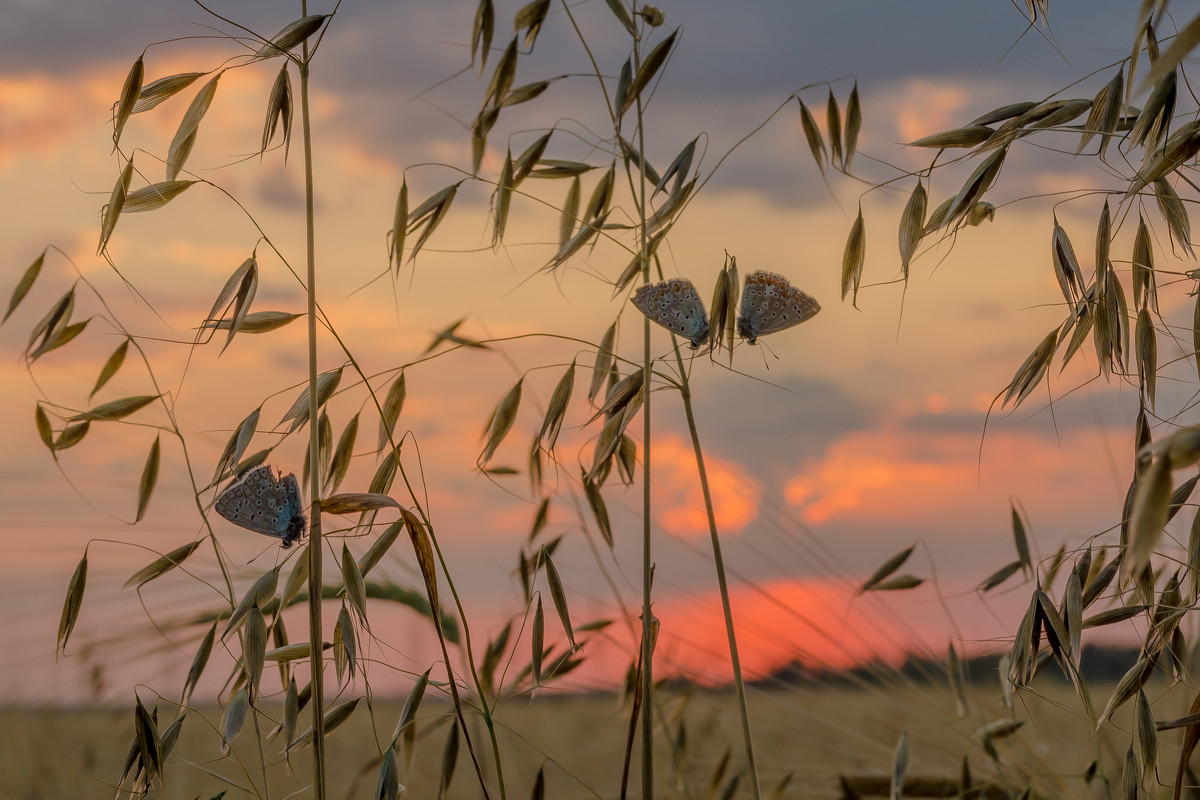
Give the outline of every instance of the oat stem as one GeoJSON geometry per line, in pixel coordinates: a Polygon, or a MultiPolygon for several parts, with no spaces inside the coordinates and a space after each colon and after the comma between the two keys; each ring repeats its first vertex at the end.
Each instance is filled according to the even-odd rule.
{"type": "MultiPolygon", "coordinates": [[[[306,244],[307,276],[306,282],[309,372],[309,447],[311,512],[310,535],[308,547],[309,567],[309,625],[311,670],[310,679],[312,701],[313,755],[313,800],[324,800],[326,793],[322,626],[322,536],[320,506],[320,468],[317,381],[315,226],[313,168],[309,97],[309,45],[305,40],[299,66],[305,177],[306,244]]],[[[307,16],[307,1],[301,0],[301,16],[307,16]]]]}

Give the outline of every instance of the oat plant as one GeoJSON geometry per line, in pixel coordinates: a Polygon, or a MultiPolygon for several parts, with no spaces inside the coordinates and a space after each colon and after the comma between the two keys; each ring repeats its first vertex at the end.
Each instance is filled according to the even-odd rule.
{"type": "MultiPolygon", "coordinates": [[[[123,219],[133,213],[159,211],[183,193],[204,193],[241,216],[254,236],[212,303],[194,309],[197,333],[191,340],[161,342],[134,332],[66,253],[50,248],[28,269],[11,296],[10,314],[33,290],[46,258],[63,258],[78,277],[31,331],[25,357],[32,375],[42,358],[100,329],[120,342],[99,371],[91,395],[98,395],[133,355],[147,391],[80,409],[47,397],[34,410],[39,433],[52,457],[86,443],[93,425],[117,424],[154,431],[135,500],[140,521],[151,503],[163,463],[176,464],[187,476],[201,528],[196,538],[160,553],[125,584],[140,591],[154,581],[195,580],[209,563],[219,575],[208,608],[164,629],[198,638],[188,676],[176,690],[144,687],[134,695],[135,737],[117,784],[131,797],[165,792],[167,759],[185,723],[215,731],[225,758],[209,771],[231,788],[260,798],[306,790],[329,797],[328,738],[362,705],[376,732],[363,761],[377,773],[376,797],[397,797],[406,756],[411,760],[422,698],[435,691],[453,704],[439,794],[452,779],[460,743],[482,796],[505,799],[511,794],[497,708],[503,698],[536,693],[581,665],[587,641],[607,624],[577,625],[554,558],[558,538],[517,554],[525,607],[480,649],[473,644],[471,625],[430,515],[418,456],[399,424],[411,376],[430,360],[455,359],[476,348],[498,352],[514,338],[470,337],[452,322],[427,350],[395,365],[366,364],[343,343],[346,323],[322,310],[318,264],[310,88],[325,36],[337,36],[338,15],[354,12],[340,3],[315,14],[302,1],[296,19],[267,36],[198,4],[227,48],[222,61],[199,71],[156,77],[157,44],[136,59],[113,107],[112,147],[119,175],[101,214],[98,254],[137,293],[137,277],[125,273],[119,254],[123,219]],[[189,170],[189,155],[221,109],[223,75],[245,69],[260,79],[268,102],[257,158],[283,161],[296,134],[305,180],[303,267],[298,243],[273,230],[219,182],[189,170]],[[192,423],[178,418],[177,398],[189,375],[169,378],[153,356],[167,346],[192,358],[240,347],[302,318],[307,326],[308,375],[253,403],[242,419],[217,423],[230,433],[214,465],[189,439],[192,423]],[[221,492],[298,441],[303,440],[302,484],[309,500],[307,537],[251,578],[228,557],[211,512],[221,492]],[[440,648],[441,664],[408,676],[413,686],[395,727],[375,717],[370,671],[402,671],[364,655],[372,645],[404,650],[371,624],[372,610],[384,602],[403,605],[426,617],[440,648]],[[128,131],[176,94],[192,97],[165,151],[127,147],[128,131]],[[190,697],[215,663],[213,653],[227,653],[233,662],[221,688],[222,719],[205,721],[190,697]],[[410,544],[420,590],[371,579],[372,569],[404,538],[410,544]],[[292,281],[305,293],[303,312],[255,308],[259,287],[292,281]],[[375,429],[373,477],[357,491],[342,490],[353,460],[363,455],[360,428],[375,429]],[[307,608],[306,641],[290,642],[283,611],[301,603],[307,608]],[[547,632],[545,593],[562,630],[557,642],[547,632]],[[322,612],[330,604],[338,609],[332,632],[325,629],[322,612]],[[331,528],[325,515],[349,520],[331,528]],[[279,685],[265,667],[279,666],[279,685]],[[347,414],[336,438],[334,419],[347,414]]],[[[628,296],[640,286],[672,278],[658,256],[674,225],[729,154],[706,161],[701,137],[671,145],[675,158],[661,171],[647,153],[665,148],[652,129],[654,92],[683,36],[657,7],[607,0],[603,34],[623,31],[622,45],[602,53],[570,4],[535,0],[514,12],[512,40],[493,46],[498,14],[490,0],[480,1],[469,36],[471,68],[483,92],[478,114],[464,125],[472,137],[472,164],[409,167],[398,191],[382,274],[403,294],[407,272],[442,243],[437,234],[461,192],[490,197],[493,249],[510,248],[509,216],[548,205],[559,216],[544,258],[522,266],[528,279],[550,281],[585,261],[602,275],[606,294],[628,296]],[[591,71],[514,85],[517,68],[533,59],[544,24],[553,14],[591,71]],[[587,125],[561,118],[551,129],[522,127],[522,113],[573,84],[592,84],[602,97],[587,125]],[[417,170],[452,175],[442,189],[410,202],[407,175],[417,170]],[[497,175],[481,174],[489,145],[505,152],[497,175]]],[[[527,475],[536,510],[530,542],[537,538],[552,502],[577,503],[606,547],[595,547],[597,563],[609,563],[615,535],[604,498],[609,481],[632,485],[641,464],[641,611],[623,619],[638,640],[627,681],[630,713],[620,792],[625,794],[636,741],[640,740],[641,795],[656,794],[654,743],[665,740],[679,761],[685,746],[665,733],[667,714],[653,667],[658,624],[653,615],[654,539],[651,498],[655,392],[674,391],[680,397],[699,473],[739,709],[747,785],[755,800],[784,791],[786,778],[769,792],[761,786],[720,538],[692,396],[693,369],[731,369],[735,351],[755,339],[755,327],[737,323],[740,284],[735,258],[718,275],[697,353],[675,335],[663,356],[661,331],[629,304],[593,341],[567,340],[551,330],[526,333],[576,345],[577,355],[562,371],[528,449],[527,475]],[[582,405],[589,442],[581,454],[564,457],[557,441],[569,411],[582,405]],[[640,340],[640,360],[622,358],[617,339],[632,328],[640,340]],[[591,362],[585,401],[574,394],[578,361],[591,362]]],[[[764,126],[799,102],[807,140],[831,175],[850,171],[863,118],[855,85],[843,107],[823,83],[786,98],[761,121],[764,126]],[[829,155],[804,98],[826,90],[829,155]]],[[[518,414],[531,403],[525,373],[500,391],[475,469],[496,481],[511,471],[492,462],[499,448],[518,434],[518,414]]],[[[58,638],[59,651],[68,653],[87,591],[87,552],[68,586],[58,638]]],[[[712,780],[732,795],[741,773],[727,774],[723,760],[712,780]]]]}
{"type": "MultiPolygon", "coordinates": [[[[993,410],[1014,409],[1041,396],[1053,414],[1054,400],[1094,380],[1132,386],[1138,405],[1129,420],[1132,471],[1122,515],[1111,527],[1038,563],[1031,557],[1027,518],[1013,505],[1015,559],[983,578],[978,590],[985,595],[1023,576],[1034,588],[1001,669],[1005,700],[1028,688],[1036,674],[1055,667],[1073,686],[1096,743],[1091,764],[1057,765],[1056,773],[1106,780],[1108,796],[1153,797],[1157,779],[1172,787],[1175,799],[1190,784],[1188,761],[1195,747],[1200,691],[1195,679],[1194,616],[1200,589],[1200,520],[1193,498],[1200,458],[1195,402],[1200,366],[1200,305],[1189,211],[1198,199],[1195,181],[1200,142],[1197,100],[1189,89],[1186,60],[1200,42],[1200,17],[1180,21],[1170,15],[1167,2],[1144,2],[1125,57],[1045,97],[1024,97],[910,144],[934,154],[925,170],[871,176],[866,196],[902,191],[905,198],[889,251],[894,274],[878,276],[879,282],[906,281],[916,264],[936,262],[980,225],[1003,223],[1006,206],[1052,201],[1045,218],[1046,269],[1061,290],[1062,322],[1043,334],[994,401],[993,410]],[[1107,698],[1095,697],[1080,669],[1086,630],[1129,625],[1140,620],[1141,655],[1107,698]],[[1010,155],[1035,150],[1045,159],[1088,164],[1093,180],[1046,198],[1022,197],[1021,180],[1005,182],[1010,155]],[[1155,720],[1147,698],[1162,692],[1160,678],[1180,704],[1173,721],[1155,720]],[[1186,730],[1177,760],[1159,773],[1160,735],[1177,728],[1186,730]],[[1096,220],[1094,236],[1063,221],[1083,211],[1096,220]],[[1128,751],[1103,747],[1103,733],[1110,729],[1129,743],[1128,751]],[[1115,711],[1132,704],[1133,724],[1113,721],[1115,711]],[[1054,384],[1070,365],[1070,382],[1054,384]]],[[[861,207],[847,238],[842,269],[842,296],[856,302],[864,275],[867,232],[882,223],[864,219],[861,207]]],[[[821,160],[825,145],[802,104],[800,111],[814,157],[821,160]]],[[[1046,4],[1028,3],[1029,23],[1047,32],[1046,4]]]]}

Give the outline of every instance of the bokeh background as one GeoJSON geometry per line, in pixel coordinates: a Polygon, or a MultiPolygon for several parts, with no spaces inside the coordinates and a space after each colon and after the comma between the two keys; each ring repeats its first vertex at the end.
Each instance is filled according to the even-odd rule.
{"type": "MultiPolygon", "coordinates": [[[[728,251],[743,271],[775,270],[820,299],[824,310],[811,322],[737,350],[734,368],[698,355],[690,371],[729,564],[747,671],[761,676],[793,660],[831,668],[913,652],[944,655],[948,636],[972,653],[1000,648],[1028,594],[976,594],[977,584],[1014,556],[1010,503],[1024,508],[1037,560],[1112,533],[1130,476],[1137,391],[1124,381],[1101,382],[1086,352],[1013,414],[988,408],[1026,356],[1064,313],[1050,263],[1051,213],[1069,230],[1086,265],[1098,206],[1086,201],[1055,206],[1062,191],[1109,184],[1091,161],[1035,146],[1013,148],[993,197],[996,219],[921,252],[904,287],[896,244],[900,208],[932,153],[903,143],[962,124],[999,105],[1051,96],[1091,97],[1111,76],[1097,71],[1128,55],[1136,10],[1125,2],[1056,2],[1049,26],[1033,30],[1012,3],[758,2],[737,5],[705,0],[661,6],[682,37],[648,106],[646,153],[661,170],[697,135],[702,174],[717,168],[659,251],[669,274],[690,277],[706,297],[728,251]],[[873,183],[899,178],[889,190],[817,170],[805,143],[793,91],[822,117],[830,85],[843,107],[856,79],[866,119],[851,172],[873,183]],[[913,592],[855,599],[854,587],[891,555],[919,542],[906,571],[931,580],[913,592]],[[856,308],[838,298],[842,247],[861,203],[868,233],[865,277],[856,308]]],[[[68,702],[125,697],[130,684],[187,669],[193,635],[153,630],[220,600],[202,581],[164,580],[140,594],[119,586],[139,567],[200,534],[201,522],[179,444],[163,436],[163,471],[146,519],[132,527],[138,477],[162,416],[150,409],[135,426],[100,425],[56,463],[37,438],[33,407],[40,398],[82,411],[103,359],[121,341],[99,317],[81,339],[26,368],[21,355],[31,327],[81,272],[148,348],[160,389],[132,358],[93,402],[163,390],[172,396],[196,477],[206,483],[229,432],[264,399],[262,432],[252,448],[265,446],[307,374],[303,320],[274,333],[192,348],[195,331],[228,275],[256,248],[263,272],[255,310],[303,311],[303,289],[241,209],[215,188],[197,184],[161,211],[123,217],[109,246],[113,266],[95,256],[99,215],[121,166],[111,150],[111,111],[131,62],[145,49],[147,81],[173,73],[212,70],[238,51],[225,24],[189,2],[4,0],[0,51],[0,297],[48,244],[67,253],[50,252],[37,287],[0,330],[0,606],[0,702],[68,702]],[[91,563],[87,600],[69,657],[55,658],[55,634],[66,584],[85,546],[91,563]]],[[[538,506],[525,475],[498,479],[474,469],[489,412],[522,374],[527,396],[516,429],[492,462],[520,468],[553,385],[571,360],[590,368],[589,349],[619,315],[621,354],[639,357],[641,317],[610,285],[629,259],[620,246],[600,246],[551,273],[538,272],[556,249],[557,211],[531,200],[515,203],[505,247],[491,250],[490,186],[465,182],[451,214],[415,261],[389,276],[386,238],[402,179],[415,203],[470,172],[470,125],[487,80],[468,68],[472,3],[356,1],[341,6],[315,62],[312,95],[321,305],[369,375],[417,360],[439,330],[463,317],[460,336],[507,340],[487,350],[466,349],[410,367],[402,428],[451,566],[483,634],[523,611],[515,563],[538,506]]],[[[728,677],[727,653],[695,469],[679,403],[666,392],[655,395],[656,613],[663,622],[663,665],[712,682],[728,677]]],[[[236,196],[297,271],[303,267],[303,169],[298,135],[286,161],[279,150],[256,156],[276,61],[225,73],[187,169],[236,196]]],[[[507,146],[517,152],[548,127],[560,128],[548,157],[601,160],[590,142],[606,123],[589,62],[561,9],[553,9],[531,55],[522,57],[517,84],[564,74],[537,102],[509,109],[490,139],[480,175],[497,175],[507,146]]],[[[602,571],[588,546],[579,505],[555,501],[543,537],[567,536],[557,558],[580,621],[615,617],[618,597],[636,606],[640,567],[640,486],[606,489],[618,545],[602,571]]],[[[162,180],[162,158],[193,89],[130,121],[121,140],[146,180],[162,180]]],[[[603,69],[614,79],[625,56],[625,34],[602,1],[572,6],[603,69]]],[[[410,612],[387,612],[391,664],[420,673],[435,658],[424,622],[410,612]]],[[[375,419],[353,391],[330,406],[336,432],[361,409],[360,451],[344,488],[363,491],[374,469],[375,419]]],[[[215,521],[242,587],[280,556],[269,541],[215,521]]],[[[573,676],[579,686],[614,684],[626,664],[618,632],[592,643],[595,667],[573,676]]],[[[213,8],[268,36],[299,15],[293,3],[213,8]]],[[[589,454],[586,410],[577,402],[563,429],[561,484],[589,454]]],[[[930,208],[957,191],[973,164],[934,177],[930,208]]],[[[277,450],[273,463],[299,474],[305,445],[294,435],[277,450]]],[[[415,588],[414,570],[399,547],[380,573],[415,588]]],[[[1189,321],[1188,300],[1163,294],[1164,317],[1189,321]]],[[[499,3],[495,46],[503,47],[516,5],[499,3]]],[[[546,181],[535,190],[547,204],[562,203],[568,183],[546,181]]],[[[1134,227],[1120,219],[1114,252],[1129,253],[1134,227]]],[[[344,357],[324,336],[321,369],[337,368],[344,357]]],[[[656,328],[654,351],[668,353],[669,337],[656,328]]],[[[1169,242],[1155,241],[1170,270],[1169,242]]]]}

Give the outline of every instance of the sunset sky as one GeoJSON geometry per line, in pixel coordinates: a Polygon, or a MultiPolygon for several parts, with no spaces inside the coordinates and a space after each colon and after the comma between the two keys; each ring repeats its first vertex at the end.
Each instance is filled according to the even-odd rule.
{"type": "MultiPolygon", "coordinates": [[[[993,194],[995,220],[920,252],[904,290],[895,232],[913,177],[935,153],[902,144],[958,125],[1003,104],[1052,96],[1092,98],[1130,48],[1135,3],[1055,2],[1050,30],[1031,31],[1013,3],[762,2],[741,5],[710,0],[660,5],[680,41],[647,107],[646,154],[661,171],[693,137],[704,185],[659,251],[667,276],[690,277],[706,301],[728,251],[742,271],[773,270],[814,295],[824,308],[812,321],[737,349],[734,360],[695,355],[690,377],[750,671],[760,673],[796,657],[833,667],[922,647],[941,656],[951,635],[975,652],[1009,633],[1029,588],[980,600],[972,589],[1015,556],[1009,512],[1014,498],[1028,515],[1037,559],[1103,534],[1111,544],[1131,469],[1136,386],[1100,380],[1087,347],[1065,371],[1013,413],[987,409],[1027,355],[1064,316],[1049,257],[1054,212],[1089,271],[1099,199],[1052,206],[1058,191],[1111,186],[1091,160],[1017,145],[993,194]],[[850,177],[831,173],[826,184],[808,152],[792,93],[797,91],[823,124],[829,80],[843,109],[856,79],[865,119],[850,177]],[[920,542],[905,571],[936,580],[904,595],[853,599],[853,588],[891,555],[920,542]],[[860,204],[867,224],[867,258],[857,309],[840,300],[841,253],[860,204]],[[782,105],[786,106],[745,144],[732,149],[782,105]],[[864,193],[870,184],[897,178],[890,190],[864,193]]],[[[547,486],[562,490],[538,542],[565,535],[557,560],[580,623],[614,615],[613,587],[631,607],[639,603],[641,485],[605,487],[618,545],[602,572],[580,532],[583,496],[570,496],[597,430],[584,403],[596,342],[618,317],[620,355],[640,359],[642,318],[610,284],[630,260],[624,242],[603,244],[551,272],[539,272],[554,252],[566,180],[532,182],[514,204],[503,248],[491,250],[490,185],[465,181],[450,214],[415,261],[389,277],[386,239],[402,179],[413,205],[470,173],[470,125],[519,4],[498,3],[496,35],[485,78],[468,69],[472,3],[362,1],[342,4],[314,61],[312,89],[320,297],[327,316],[381,391],[396,367],[417,360],[439,330],[463,317],[460,336],[506,340],[486,350],[465,349],[410,367],[399,430],[412,433],[404,450],[483,639],[523,608],[514,569],[538,505],[523,469],[552,387],[573,359],[578,365],[574,397],[547,486]],[[491,461],[523,472],[493,479],[474,468],[491,408],[524,375],[524,400],[516,427],[491,461]]],[[[266,446],[308,372],[303,318],[276,332],[191,349],[188,344],[229,274],[257,248],[262,278],[253,310],[304,311],[303,289],[232,200],[200,183],[159,211],[121,217],[108,252],[137,295],[95,254],[100,214],[122,165],[111,149],[110,111],[132,62],[147,44],[146,79],[215,68],[246,49],[220,36],[231,28],[184,0],[94,3],[5,0],[0,36],[1,299],[48,244],[63,249],[131,331],[145,338],[160,389],[172,395],[194,475],[204,487],[230,431],[265,399],[255,450],[266,446]]],[[[120,585],[141,567],[202,531],[179,442],[164,433],[162,474],[145,520],[131,527],[142,464],[165,415],[151,406],[125,426],[99,424],[55,465],[33,426],[39,398],[71,413],[122,396],[157,393],[135,358],[89,402],[96,374],[120,339],[101,317],[76,341],[24,368],[28,331],[73,282],[72,266],[53,250],[33,291],[0,330],[0,505],[4,655],[0,657],[0,698],[87,696],[85,658],[54,661],[54,639],[65,586],[86,545],[92,570],[74,652],[115,633],[131,636],[95,651],[112,662],[171,648],[135,635],[220,597],[179,575],[150,585],[141,600],[120,585]]],[[[653,511],[663,661],[710,680],[727,676],[722,622],[691,444],[676,395],[654,394],[653,511]]],[[[186,169],[235,196],[299,271],[304,263],[302,150],[297,130],[286,163],[279,149],[257,158],[267,95],[281,63],[277,60],[225,72],[186,169]]],[[[565,75],[534,102],[506,109],[490,138],[479,176],[495,179],[508,146],[516,154],[551,125],[560,129],[546,157],[608,163],[590,141],[610,133],[588,57],[556,4],[531,54],[521,56],[516,84],[565,75]]],[[[205,79],[127,124],[121,146],[136,150],[134,188],[163,179],[162,159],[188,102],[205,79]]],[[[361,411],[357,456],[342,491],[365,491],[375,467],[376,418],[348,368],[330,411],[335,436],[361,411]]],[[[603,1],[571,6],[612,88],[628,41],[603,1]]],[[[271,542],[212,517],[242,588],[282,556],[271,542]]],[[[299,15],[294,4],[273,2],[220,11],[268,37],[299,15]]],[[[958,190],[974,163],[934,174],[930,208],[958,190]]],[[[302,472],[304,438],[293,434],[271,458],[284,472],[302,472]]],[[[379,573],[416,588],[408,547],[398,546],[379,573]]],[[[1162,293],[1163,317],[1190,325],[1191,301],[1180,292],[1162,293]]],[[[1114,252],[1125,281],[1135,222],[1121,218],[1114,252]]],[[[398,667],[423,671],[433,650],[395,655],[398,667]]],[[[324,335],[320,370],[342,366],[343,354],[324,335]]],[[[74,317],[103,313],[94,296],[81,294],[74,317]]],[[[1187,386],[1162,385],[1159,404],[1180,403],[1187,386]]],[[[195,644],[183,637],[170,663],[187,665],[195,644]]],[[[397,631],[426,633],[418,619],[397,615],[397,631]]],[[[1154,251],[1171,270],[1170,244],[1162,230],[1154,251]]],[[[653,353],[670,354],[666,331],[653,329],[653,353]]],[[[216,578],[209,549],[195,574],[216,578]]],[[[122,677],[104,696],[125,696],[122,677]]],[[[585,201],[599,171],[583,177],[585,201]]]]}

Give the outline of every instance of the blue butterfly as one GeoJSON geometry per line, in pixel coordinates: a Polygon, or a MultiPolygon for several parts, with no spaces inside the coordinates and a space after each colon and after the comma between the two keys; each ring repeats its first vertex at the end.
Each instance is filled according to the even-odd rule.
{"type": "Polygon", "coordinates": [[[792,286],[788,280],[782,276],[765,271],[757,271],[746,276],[737,323],[737,331],[749,344],[754,344],[758,336],[774,333],[805,321],[816,315],[821,308],[817,300],[805,292],[792,286]]]}
{"type": "Polygon", "coordinates": [[[693,349],[697,349],[708,337],[710,326],[707,313],[699,296],[691,281],[683,278],[676,278],[656,284],[645,284],[637,290],[632,302],[650,320],[689,340],[693,349]]]}
{"type": "Polygon", "coordinates": [[[294,474],[276,476],[269,465],[261,465],[239,476],[216,500],[215,509],[222,517],[246,529],[281,539],[284,548],[289,547],[303,535],[307,524],[300,495],[299,484],[294,474]]]}

